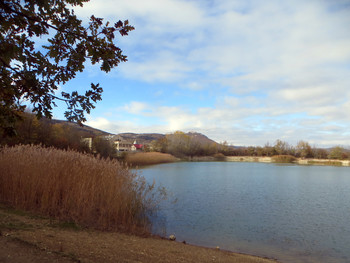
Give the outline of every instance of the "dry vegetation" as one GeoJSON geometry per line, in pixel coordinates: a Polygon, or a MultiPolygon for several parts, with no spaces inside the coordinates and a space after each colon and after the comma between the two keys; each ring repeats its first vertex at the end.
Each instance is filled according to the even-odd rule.
{"type": "Polygon", "coordinates": [[[37,146],[22,145],[14,147],[5,147],[0,150],[0,202],[18,208],[67,221],[72,221],[83,226],[104,230],[143,231],[147,230],[148,224],[147,215],[155,209],[163,193],[154,190],[152,185],[148,185],[143,178],[123,167],[116,160],[102,159],[81,153],[37,146]]]}
{"type": "Polygon", "coordinates": [[[133,166],[138,166],[149,165],[174,162],[178,159],[173,156],[174,155],[156,152],[140,152],[138,153],[132,154],[128,154],[125,159],[125,161],[129,164],[133,166]]]}
{"type": "Polygon", "coordinates": [[[297,161],[297,158],[293,157],[295,156],[287,155],[276,155],[272,157],[272,161],[276,163],[293,163],[297,161]]]}

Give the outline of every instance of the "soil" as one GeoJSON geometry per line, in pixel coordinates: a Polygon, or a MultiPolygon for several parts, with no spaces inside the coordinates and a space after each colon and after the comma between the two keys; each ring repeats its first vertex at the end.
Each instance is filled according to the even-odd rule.
{"type": "Polygon", "coordinates": [[[142,237],[120,233],[112,232],[104,232],[87,229],[82,229],[75,225],[36,216],[0,206],[0,262],[9,263],[19,262],[24,263],[34,262],[38,263],[55,262],[59,263],[64,262],[84,262],[88,263],[97,262],[153,262],[217,262],[268,263],[277,262],[274,260],[268,259],[234,253],[217,249],[205,248],[168,240],[157,237],[142,237]]]}

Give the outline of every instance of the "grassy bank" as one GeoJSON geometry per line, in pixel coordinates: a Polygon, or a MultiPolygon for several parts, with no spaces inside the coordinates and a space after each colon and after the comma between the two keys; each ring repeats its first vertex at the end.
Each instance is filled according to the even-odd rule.
{"type": "Polygon", "coordinates": [[[140,152],[138,153],[128,154],[125,159],[125,160],[129,165],[134,166],[141,166],[158,164],[165,163],[169,163],[177,161],[177,158],[170,154],[155,152],[140,152]]]}
{"type": "Polygon", "coordinates": [[[10,147],[0,149],[0,202],[10,206],[67,221],[75,222],[83,226],[104,230],[118,230],[131,232],[136,231],[147,231],[148,225],[147,215],[156,209],[160,196],[156,197],[151,196],[155,193],[153,186],[148,185],[143,178],[123,167],[115,160],[101,159],[88,155],[72,151],[67,151],[50,148],[43,148],[39,146],[23,146],[10,147]]]}

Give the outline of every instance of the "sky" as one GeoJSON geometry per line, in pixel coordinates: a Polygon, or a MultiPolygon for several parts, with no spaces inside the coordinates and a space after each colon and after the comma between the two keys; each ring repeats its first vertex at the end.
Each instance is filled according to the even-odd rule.
{"type": "MultiPolygon", "coordinates": [[[[87,125],[115,134],[124,132],[145,133],[171,133],[178,130],[199,132],[218,142],[227,142],[232,145],[263,146],[267,143],[273,144],[278,138],[294,146],[300,139],[318,147],[350,146],[350,0],[197,0],[91,0],[81,8],[75,8],[77,16],[85,21],[93,14],[112,22],[128,19],[135,28],[128,36],[116,37],[116,43],[128,57],[128,62],[122,63],[107,74],[100,71],[98,66],[87,65],[85,71],[61,89],[83,91],[90,87],[90,83],[100,83],[104,90],[102,99],[88,117],[87,125]]],[[[54,110],[54,117],[63,119],[63,107],[54,110]]]]}

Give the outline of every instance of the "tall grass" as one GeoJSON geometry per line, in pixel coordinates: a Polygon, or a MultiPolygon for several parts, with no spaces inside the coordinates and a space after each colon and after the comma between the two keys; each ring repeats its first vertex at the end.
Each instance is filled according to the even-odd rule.
{"type": "Polygon", "coordinates": [[[133,166],[137,166],[150,165],[164,163],[174,162],[178,159],[173,156],[174,155],[156,152],[138,152],[140,153],[129,154],[126,156],[125,161],[129,164],[133,166]]]}
{"type": "Polygon", "coordinates": [[[320,165],[326,165],[337,166],[341,166],[344,164],[340,161],[330,160],[309,160],[308,159],[307,164],[320,165]]]}
{"type": "Polygon", "coordinates": [[[272,161],[278,163],[292,163],[296,161],[297,160],[294,156],[288,155],[276,155],[272,157],[272,161]]]}
{"type": "Polygon", "coordinates": [[[148,214],[156,209],[159,201],[166,193],[154,190],[154,185],[147,184],[144,178],[137,175],[119,164],[116,160],[102,159],[81,153],[37,146],[22,145],[10,148],[6,147],[0,150],[0,201],[17,208],[35,212],[68,221],[72,221],[84,226],[105,230],[113,230],[132,231],[149,230],[148,214]]]}

